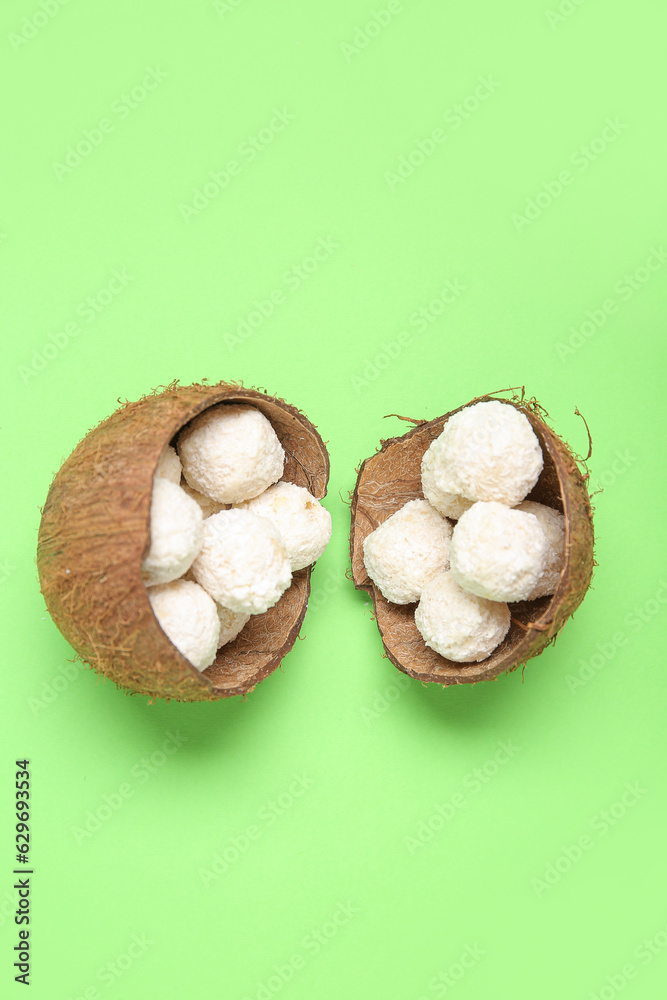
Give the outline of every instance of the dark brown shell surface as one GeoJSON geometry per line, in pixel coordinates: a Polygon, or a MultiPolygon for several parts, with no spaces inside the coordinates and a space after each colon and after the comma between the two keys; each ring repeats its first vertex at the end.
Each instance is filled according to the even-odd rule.
{"type": "Polygon", "coordinates": [[[266,614],[252,616],[237,638],[220,649],[214,663],[200,674],[166,637],[153,613],[141,577],[141,564],[150,544],[150,506],[153,477],[160,455],[182,427],[204,410],[219,403],[247,403],[260,409],[271,422],[286,453],[283,479],[307,488],[318,499],[325,495],[329,472],[328,452],[316,428],[299,410],[276,397],[232,383],[210,385],[173,386],[124,405],[86,435],[58,471],[48,493],[39,529],[37,563],[42,593],[55,624],[85,662],[123,688],[150,696],[188,701],[211,700],[252,691],[255,685],[275,669],[295,642],[304,617],[310,590],[310,567],[294,573],[291,586],[266,614]]]}
{"type": "MultiPolygon", "coordinates": [[[[433,440],[440,435],[448,418],[464,406],[431,421],[420,423],[403,436],[384,441],[380,450],[362,463],[352,499],[350,549],[354,585],[372,595],[376,620],[387,655],[398,669],[422,681],[450,685],[493,679],[504,672],[513,670],[541,652],[554,638],[579,605],[590,584],[594,562],[594,536],[591,507],[586,482],[568,445],[557,436],[544,420],[541,407],[536,403],[502,399],[525,414],[539,439],[544,457],[544,467],[537,483],[527,498],[557,509],[564,514],[566,534],[564,566],[556,592],[552,596],[510,604],[511,624],[507,636],[491,655],[477,663],[457,663],[441,656],[426,645],[414,622],[415,605],[395,605],[386,600],[368,577],[363,560],[363,543],[366,536],[408,501],[423,497],[421,486],[421,459],[433,440]]],[[[484,396],[468,402],[466,406],[498,397],[484,396]]]]}

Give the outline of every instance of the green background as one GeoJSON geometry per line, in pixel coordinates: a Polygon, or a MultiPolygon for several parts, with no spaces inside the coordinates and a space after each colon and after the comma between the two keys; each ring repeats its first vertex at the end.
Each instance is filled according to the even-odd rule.
{"type": "Polygon", "coordinates": [[[256,0],[178,4],[17,0],[2,11],[5,173],[0,220],[4,326],[2,595],[4,619],[0,929],[2,991],[21,994],[13,981],[13,760],[28,755],[33,773],[33,998],[381,998],[658,998],[667,977],[663,657],[667,572],[660,543],[665,482],[662,459],[665,257],[664,4],[597,0],[487,4],[342,0],[324,5],[256,0]],[[39,512],[54,472],[86,431],[128,399],[178,379],[183,382],[236,379],[280,395],[306,412],[329,443],[334,536],[317,567],[302,636],[279,669],[247,698],[211,704],[147,704],[82,668],[44,610],[34,563],[39,512]],[[347,581],[350,493],[359,461],[407,426],[386,413],[429,419],[488,391],[522,385],[546,407],[556,430],[583,456],[589,444],[577,407],[590,425],[598,564],[592,589],[555,644],[520,672],[473,687],[446,689],[406,681],[385,658],[366,596],[347,581]]]}

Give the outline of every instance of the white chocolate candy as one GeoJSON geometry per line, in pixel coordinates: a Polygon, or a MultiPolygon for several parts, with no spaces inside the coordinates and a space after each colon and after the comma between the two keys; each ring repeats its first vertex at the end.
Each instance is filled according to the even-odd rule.
{"type": "Polygon", "coordinates": [[[547,552],[545,566],[537,583],[529,595],[527,599],[531,600],[539,597],[553,594],[557,588],[564,562],[565,554],[565,518],[560,512],[542,504],[531,501],[524,501],[514,509],[532,514],[536,517],[545,534],[547,545],[547,552]]]}
{"type": "Polygon", "coordinates": [[[387,600],[397,604],[407,604],[418,600],[425,584],[436,572],[449,566],[449,544],[453,527],[425,500],[417,499],[408,502],[366,537],[363,544],[364,562],[368,575],[387,600]]]}
{"type": "Polygon", "coordinates": [[[256,497],[282,476],[285,454],[271,423],[257,408],[244,404],[220,404],[206,410],[184,427],[179,436],[177,446],[185,479],[192,488],[222,503],[239,503],[256,497]]]}
{"type": "Polygon", "coordinates": [[[322,554],[331,536],[332,528],[331,515],[308,490],[289,482],[279,482],[271,486],[256,498],[236,506],[268,519],[275,525],[279,532],[289,559],[292,572],[314,563],[322,554]]]}
{"type": "Polygon", "coordinates": [[[428,582],[423,589],[421,599],[415,611],[415,623],[427,646],[445,658],[457,662],[477,662],[488,656],[504,638],[510,627],[510,613],[507,604],[488,600],[465,591],[456,583],[450,571],[441,571],[428,582]]]}
{"type": "Polygon", "coordinates": [[[154,476],[168,479],[178,485],[181,479],[181,464],[176,450],[170,445],[166,445],[160,457],[156,471],[154,476]]]}
{"type": "Polygon", "coordinates": [[[203,516],[199,507],[178,485],[163,477],[154,477],[150,511],[150,548],[142,564],[142,580],[148,586],[169,582],[183,575],[190,566],[198,552],[201,545],[203,516]]]}
{"type": "Polygon", "coordinates": [[[539,521],[533,514],[510,508],[496,502],[478,502],[463,514],[454,529],[450,549],[451,575],[461,587],[470,592],[493,601],[517,601],[528,599],[538,582],[546,565],[547,541],[539,521]]]}
{"type": "Polygon", "coordinates": [[[220,622],[214,601],[199,585],[191,581],[179,579],[171,582],[148,588],[147,594],[155,615],[162,629],[176,648],[200,671],[211,665],[215,659],[220,631],[220,622]]]}
{"type": "Polygon", "coordinates": [[[218,648],[230,642],[237,637],[240,632],[250,618],[250,614],[235,612],[216,603],[216,608],[220,625],[220,632],[218,640],[218,648]]]}
{"type": "Polygon", "coordinates": [[[271,522],[246,510],[230,509],[212,515],[203,522],[203,538],[200,551],[191,568],[196,581],[219,603],[233,611],[249,614],[263,613],[275,604],[291,582],[290,564],[278,531],[271,522]]]}
{"type": "Polygon", "coordinates": [[[512,507],[521,502],[535,485],[543,467],[543,456],[539,442],[527,417],[512,405],[494,400],[477,403],[460,410],[448,419],[441,434],[430,447],[433,477],[439,488],[474,501],[496,501],[512,507]]]}

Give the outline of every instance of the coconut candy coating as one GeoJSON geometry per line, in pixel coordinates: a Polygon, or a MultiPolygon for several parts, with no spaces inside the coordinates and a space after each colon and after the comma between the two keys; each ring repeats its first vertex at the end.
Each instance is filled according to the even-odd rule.
{"type": "Polygon", "coordinates": [[[440,450],[438,443],[439,439],[435,439],[424,454],[421,467],[422,490],[427,501],[443,516],[456,520],[475,502],[448,490],[444,470],[440,466],[438,458],[440,450]]]}
{"type": "Polygon", "coordinates": [[[154,477],[150,510],[150,548],[142,563],[142,578],[146,586],[169,582],[181,576],[187,571],[197,554],[201,543],[203,515],[198,505],[176,483],[161,477],[154,477]]]}
{"type": "Polygon", "coordinates": [[[449,545],[453,527],[425,500],[415,499],[405,504],[365,538],[363,548],[365,566],[369,576],[387,600],[397,604],[407,604],[418,600],[425,584],[436,572],[449,566],[449,545]]]}
{"type": "Polygon", "coordinates": [[[547,548],[546,537],[538,520],[533,514],[509,508],[497,502],[478,502],[463,514],[454,529],[450,549],[451,575],[464,590],[493,601],[518,601],[527,599],[539,580],[546,564],[547,548]]]}
{"type": "Polygon", "coordinates": [[[160,626],[177,649],[200,671],[211,665],[215,658],[219,642],[220,624],[215,602],[196,582],[181,579],[148,588],[147,592],[149,600],[160,626]]]}
{"type": "Polygon", "coordinates": [[[545,566],[539,579],[527,599],[531,600],[536,598],[553,594],[557,588],[565,558],[565,518],[561,513],[548,506],[532,501],[524,501],[514,509],[532,514],[536,517],[542,528],[546,537],[547,547],[545,566]]]}
{"type": "Polygon", "coordinates": [[[228,509],[231,505],[221,503],[192,488],[183,477],[180,482],[181,487],[192,499],[196,501],[202,511],[204,519],[214,513],[217,513],[221,510],[228,509]]]}
{"type": "Polygon", "coordinates": [[[252,500],[237,505],[239,509],[246,509],[271,521],[279,531],[293,571],[304,568],[317,560],[322,554],[331,536],[332,528],[331,515],[308,490],[289,482],[278,482],[252,500]]]}
{"type": "Polygon", "coordinates": [[[246,613],[238,613],[224,607],[216,602],[216,608],[219,620],[220,629],[217,646],[219,648],[235,639],[249,619],[250,615],[246,613]]]}
{"type": "Polygon", "coordinates": [[[176,451],[171,445],[166,445],[160,457],[156,471],[155,476],[167,479],[177,484],[180,484],[182,471],[180,460],[176,451]]]}
{"type": "Polygon", "coordinates": [[[424,586],[421,599],[415,611],[415,623],[426,644],[440,655],[456,662],[477,662],[487,657],[500,643],[508,632],[510,624],[510,612],[506,603],[487,600],[463,590],[455,581],[451,572],[446,570],[438,573],[424,586]]]}
{"type": "Polygon", "coordinates": [[[496,501],[513,507],[524,499],[536,483],[543,468],[543,457],[540,445],[527,417],[513,406],[494,400],[474,404],[455,413],[448,419],[440,436],[433,442],[431,459],[434,479],[440,488],[474,501],[496,501]]]}
{"type": "Polygon", "coordinates": [[[239,503],[256,497],[282,476],[285,458],[284,450],[269,420],[255,407],[245,404],[220,404],[209,408],[184,427],[178,438],[177,447],[185,479],[193,489],[221,503],[239,503]]]}
{"type": "Polygon", "coordinates": [[[242,509],[229,509],[212,515],[203,522],[203,536],[201,548],[191,567],[193,576],[216,601],[233,611],[249,614],[261,614],[274,605],[291,582],[290,564],[278,531],[269,520],[242,509]]]}

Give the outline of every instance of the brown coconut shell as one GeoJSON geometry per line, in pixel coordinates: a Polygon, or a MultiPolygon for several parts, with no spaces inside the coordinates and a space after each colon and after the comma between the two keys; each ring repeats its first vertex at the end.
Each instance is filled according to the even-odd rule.
{"type": "MultiPolygon", "coordinates": [[[[408,501],[424,497],[421,487],[421,459],[433,440],[440,435],[448,418],[463,407],[430,421],[420,422],[404,436],[382,441],[380,450],[362,463],[352,498],[350,549],[354,585],[372,595],[376,620],[387,655],[399,670],[422,681],[450,685],[493,679],[502,673],[513,670],[541,652],[551,642],[581,602],[590,584],[594,562],[594,535],[590,500],[587,489],[587,475],[582,475],[576,458],[566,443],[558,437],[545,421],[545,410],[536,402],[516,398],[499,400],[518,409],[528,418],[540,442],[544,457],[544,467],[537,483],[527,498],[559,510],[565,517],[565,563],[556,592],[551,596],[510,604],[511,624],[507,636],[491,655],[479,662],[459,663],[444,658],[426,645],[414,622],[415,604],[397,605],[387,601],[369,578],[363,560],[363,542],[367,535],[408,501]]],[[[498,397],[487,395],[472,400],[464,406],[498,397]]]]}
{"type": "Polygon", "coordinates": [[[307,488],[318,499],[325,495],[329,472],[328,452],[314,425],[297,409],[278,398],[239,384],[222,382],[215,385],[171,386],[124,405],[86,435],[56,474],[47,497],[39,529],[37,563],[42,593],[55,624],[85,662],[120,686],[149,696],[186,701],[212,700],[252,691],[256,684],[276,669],[297,638],[306,610],[310,588],[310,567],[294,572],[291,586],[265,614],[252,616],[237,638],[220,649],[215,662],[200,674],[166,637],[153,613],[141,575],[141,565],[150,543],[149,518],[153,476],[163,449],[191,419],[217,403],[246,403],[257,407],[270,421],[286,453],[283,479],[307,488]]]}

